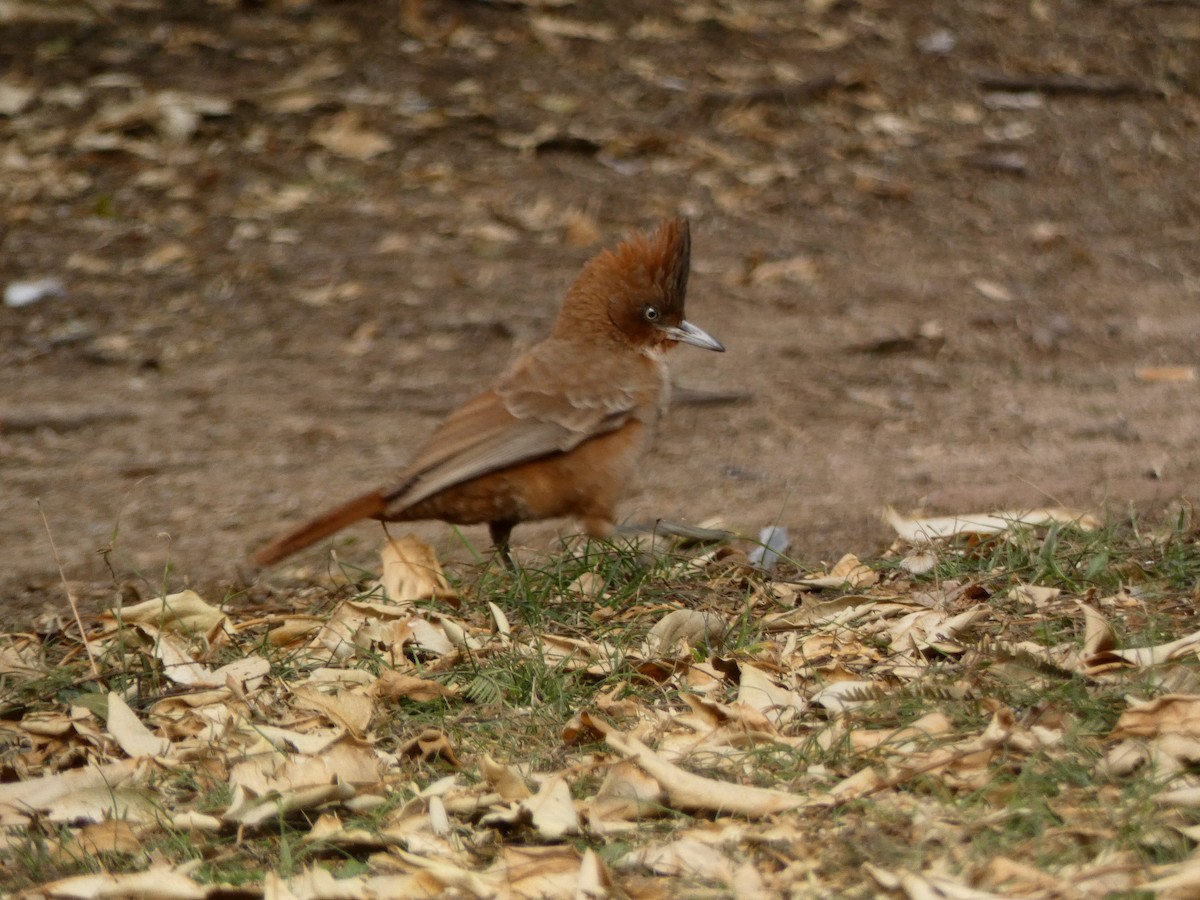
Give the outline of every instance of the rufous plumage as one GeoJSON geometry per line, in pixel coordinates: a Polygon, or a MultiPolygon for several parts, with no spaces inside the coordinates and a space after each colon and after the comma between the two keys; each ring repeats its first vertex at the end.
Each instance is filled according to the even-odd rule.
{"type": "Polygon", "coordinates": [[[506,557],[512,527],[522,522],[569,516],[577,518],[588,536],[602,539],[613,534],[619,503],[670,397],[666,355],[678,342],[722,352],[722,344],[683,318],[690,263],[690,232],[686,219],[666,219],[649,235],[638,233],[591,259],[571,286],[549,335],[522,355],[490,387],[449,414],[392,482],[333,508],[263,546],[252,557],[258,565],[270,566],[364,518],[392,522],[436,519],[456,524],[488,523],[492,540],[506,557]]]}

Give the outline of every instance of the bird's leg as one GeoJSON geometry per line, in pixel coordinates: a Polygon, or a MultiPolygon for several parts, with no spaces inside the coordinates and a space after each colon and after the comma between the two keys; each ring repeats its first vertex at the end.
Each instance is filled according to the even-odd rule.
{"type": "Polygon", "coordinates": [[[495,550],[507,568],[512,572],[516,572],[517,568],[510,552],[509,543],[511,534],[516,522],[505,520],[491,521],[488,526],[491,539],[495,550]]]}

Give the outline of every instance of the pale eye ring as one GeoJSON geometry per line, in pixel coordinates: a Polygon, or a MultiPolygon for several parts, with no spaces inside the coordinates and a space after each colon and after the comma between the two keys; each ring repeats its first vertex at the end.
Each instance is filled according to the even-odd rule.
{"type": "Polygon", "coordinates": [[[659,320],[660,313],[657,307],[649,306],[644,309],[643,315],[644,319],[651,322],[659,320]]]}

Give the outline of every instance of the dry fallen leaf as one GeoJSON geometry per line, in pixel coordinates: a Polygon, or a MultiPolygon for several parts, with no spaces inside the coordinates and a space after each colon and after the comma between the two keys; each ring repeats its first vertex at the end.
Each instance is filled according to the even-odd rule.
{"type": "Polygon", "coordinates": [[[106,898],[136,898],[140,900],[204,900],[216,891],[194,881],[186,874],[163,867],[154,867],[145,871],[135,873],[83,875],[64,879],[41,886],[38,891],[41,896],[74,900],[102,900],[106,898]]]}
{"type": "Polygon", "coordinates": [[[439,600],[456,600],[457,596],[447,580],[433,548],[410,534],[400,538],[389,540],[381,552],[383,572],[382,583],[386,598],[400,605],[411,604],[418,600],[432,599],[439,600]]]}
{"type": "Polygon", "coordinates": [[[710,779],[687,772],[664,759],[634,737],[609,729],[604,738],[612,747],[635,763],[658,782],[665,792],[670,806],[677,809],[694,811],[703,810],[726,815],[742,815],[752,818],[766,817],[787,810],[828,805],[828,801],[816,796],[800,796],[781,791],[710,779]]]}
{"type": "Polygon", "coordinates": [[[504,799],[510,801],[520,801],[529,798],[532,794],[520,772],[514,766],[502,765],[485,754],[480,763],[480,770],[486,780],[498,793],[504,799]]]}
{"type": "Polygon", "coordinates": [[[548,15],[536,15],[531,17],[530,24],[538,34],[549,37],[558,38],[584,39],[602,42],[611,42],[618,36],[615,27],[609,23],[583,21],[548,15]]]}
{"type": "Polygon", "coordinates": [[[597,822],[619,820],[637,820],[667,813],[666,795],[661,786],[631,760],[623,760],[610,767],[597,793],[587,801],[585,807],[591,828],[601,827],[597,822]]]}
{"type": "Polygon", "coordinates": [[[372,688],[374,695],[383,700],[408,699],[417,702],[425,702],[458,696],[459,692],[456,687],[444,685],[438,682],[391,670],[382,671],[372,688]]]}
{"type": "Polygon", "coordinates": [[[1200,738],[1200,696],[1184,695],[1166,695],[1148,701],[1130,700],[1129,708],[1120,716],[1108,738],[1113,739],[1132,737],[1153,737],[1168,733],[1179,734],[1200,738]]]}
{"type": "Polygon", "coordinates": [[[1000,533],[1019,525],[1045,526],[1055,524],[1071,524],[1084,530],[1098,530],[1100,521],[1088,513],[1072,509],[1050,508],[1022,511],[1004,511],[936,517],[905,517],[889,506],[884,512],[885,520],[894,528],[901,539],[916,544],[927,543],[935,539],[951,537],[962,534],[989,534],[1000,533]]]}
{"type": "Polygon", "coordinates": [[[375,712],[373,700],[364,693],[351,688],[344,688],[328,691],[314,685],[298,685],[292,689],[293,701],[297,709],[318,711],[332,724],[343,727],[359,738],[364,735],[375,712]]]}
{"type": "Polygon", "coordinates": [[[618,866],[625,868],[642,867],[660,876],[682,876],[697,877],[727,885],[733,882],[734,867],[731,859],[717,848],[687,836],[665,844],[655,844],[631,851],[618,860],[618,866]]]}
{"type": "Polygon", "coordinates": [[[25,109],[38,93],[38,88],[36,84],[20,80],[10,74],[0,80],[0,116],[15,116],[25,109]]]}
{"type": "Polygon", "coordinates": [[[568,785],[562,777],[552,776],[545,781],[535,795],[520,802],[530,815],[533,826],[544,839],[554,841],[566,836],[580,834],[580,823],[568,785]]]}
{"type": "Polygon", "coordinates": [[[315,124],[310,132],[310,136],[313,141],[331,152],[341,156],[364,161],[394,149],[394,143],[382,134],[363,126],[361,114],[355,111],[345,111],[330,118],[325,119],[315,124]]]}
{"type": "Polygon", "coordinates": [[[737,701],[766,714],[769,720],[778,725],[794,720],[796,716],[804,713],[808,707],[808,702],[802,695],[780,684],[754,665],[743,664],[739,667],[737,701]]]}
{"type": "Polygon", "coordinates": [[[1088,623],[1088,632],[1085,638],[1085,666],[1087,671],[1094,672],[1109,667],[1114,662],[1143,667],[1155,666],[1186,656],[1193,656],[1200,643],[1200,631],[1160,645],[1116,649],[1116,639],[1107,623],[1098,612],[1085,605],[1083,609],[1088,623]]]}
{"type": "Polygon", "coordinates": [[[164,756],[170,751],[171,743],[169,739],[156,736],[146,728],[120,696],[114,692],[108,692],[108,710],[107,729],[125,753],[132,758],[144,756],[164,756]]]}
{"type": "Polygon", "coordinates": [[[1117,640],[1116,635],[1108,621],[1099,611],[1087,604],[1080,604],[1080,608],[1084,616],[1085,622],[1085,633],[1082,654],[1085,659],[1093,658],[1116,647],[1117,640]]]}
{"type": "Polygon", "coordinates": [[[75,838],[77,850],[90,855],[106,853],[134,854],[142,851],[142,842],[138,839],[137,831],[131,823],[121,820],[109,820],[90,824],[81,829],[75,838]]]}
{"type": "Polygon", "coordinates": [[[124,760],[119,762],[73,770],[0,785],[0,823],[11,824],[27,822],[30,815],[40,812],[48,812],[54,820],[89,819],[95,821],[103,819],[103,814],[93,819],[91,813],[97,808],[91,800],[99,795],[111,794],[108,809],[118,813],[123,805],[121,798],[125,787],[139,788],[147,770],[144,763],[138,760],[124,760]]]}
{"type": "Polygon", "coordinates": [[[515,898],[583,897],[581,885],[585,870],[578,850],[569,845],[539,847],[531,846],[505,845],[500,856],[486,874],[490,879],[488,889],[475,892],[473,896],[481,898],[504,896],[500,892],[501,887],[515,898]]]}
{"type": "Polygon", "coordinates": [[[649,657],[675,654],[681,651],[684,656],[691,648],[702,645],[710,647],[718,644],[728,626],[724,618],[718,614],[689,609],[677,609],[668,613],[653,626],[647,636],[644,652],[649,657]]]}
{"type": "Polygon", "coordinates": [[[808,256],[798,256],[787,259],[765,262],[754,267],[749,276],[750,283],[754,285],[770,285],[782,283],[797,285],[811,285],[819,281],[820,271],[817,260],[808,256]]]}
{"type": "Polygon", "coordinates": [[[396,752],[402,756],[413,757],[422,761],[427,761],[439,758],[456,767],[461,767],[462,763],[455,753],[452,742],[443,732],[433,728],[427,728],[400,746],[396,752]]]}
{"type": "Polygon", "coordinates": [[[1030,584],[1017,584],[1011,590],[1011,597],[1018,602],[1027,604],[1039,609],[1044,607],[1063,593],[1062,589],[1030,584]]]}
{"type": "Polygon", "coordinates": [[[878,581],[878,575],[865,565],[853,554],[845,554],[826,575],[801,578],[794,580],[796,584],[810,588],[857,588],[872,585],[878,581]]]}
{"type": "Polygon", "coordinates": [[[105,613],[104,618],[110,620],[119,618],[122,622],[134,624],[145,623],[169,631],[177,631],[187,634],[206,633],[227,619],[224,611],[208,604],[191,589],[146,601],[130,606],[117,608],[105,613]]]}

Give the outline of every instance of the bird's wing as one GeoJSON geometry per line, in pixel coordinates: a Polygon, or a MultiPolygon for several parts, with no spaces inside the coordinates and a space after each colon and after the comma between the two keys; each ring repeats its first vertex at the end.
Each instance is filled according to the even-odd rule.
{"type": "Polygon", "coordinates": [[[620,380],[595,376],[608,373],[590,372],[574,379],[566,378],[558,353],[535,353],[524,356],[494,387],[450,413],[401,473],[395,488],[385,493],[390,507],[409,507],[451,486],[530,460],[570,450],[589,438],[618,429],[635,415],[640,397],[620,380]]]}

